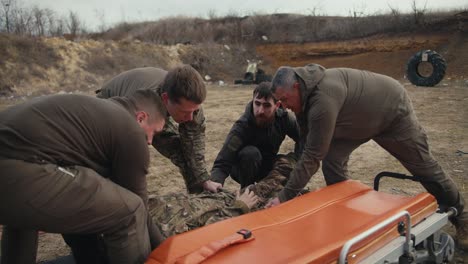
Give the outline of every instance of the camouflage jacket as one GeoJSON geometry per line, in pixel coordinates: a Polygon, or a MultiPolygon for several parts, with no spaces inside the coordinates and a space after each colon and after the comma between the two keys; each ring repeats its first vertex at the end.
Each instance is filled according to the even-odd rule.
{"type": "MultiPolygon", "coordinates": [[[[198,192],[202,190],[201,184],[210,178],[206,169],[205,154],[205,119],[202,107],[194,113],[192,121],[178,124],[168,115],[165,126],[162,132],[153,138],[153,146],[163,155],[171,160],[180,170],[185,182],[187,188],[189,192],[198,192]]],[[[109,98],[115,96],[123,96],[128,95],[139,89],[149,89],[154,90],[161,95],[161,84],[168,72],[161,69],[150,67],[132,69],[116,76],[105,83],[100,90],[96,91],[98,98],[109,98]]]]}
{"type": "Polygon", "coordinates": [[[260,202],[250,210],[242,201],[237,200],[234,194],[223,191],[216,193],[204,192],[199,194],[172,193],[165,195],[151,198],[149,202],[149,213],[154,223],[160,228],[161,232],[166,238],[170,236],[188,231],[205,225],[230,218],[252,211],[261,210],[269,199],[276,196],[277,192],[281,190],[288,179],[289,175],[296,163],[296,157],[294,153],[284,155],[279,155],[275,163],[272,171],[266,177],[256,184],[247,187],[256,194],[260,198],[260,202]]]}
{"type": "Polygon", "coordinates": [[[150,200],[149,205],[149,212],[154,222],[160,229],[163,236],[167,237],[194,229],[202,226],[246,213],[250,211],[248,207],[241,201],[237,200],[234,194],[227,192],[209,193],[208,191],[198,194],[173,193],[155,198],[150,200]]]}

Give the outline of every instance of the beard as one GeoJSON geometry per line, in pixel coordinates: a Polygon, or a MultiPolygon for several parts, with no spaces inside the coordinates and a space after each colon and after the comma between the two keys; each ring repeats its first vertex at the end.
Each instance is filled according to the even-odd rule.
{"type": "Polygon", "coordinates": [[[262,128],[267,127],[273,123],[274,119],[275,118],[266,118],[268,117],[261,115],[263,116],[255,116],[255,121],[257,126],[262,128]]]}

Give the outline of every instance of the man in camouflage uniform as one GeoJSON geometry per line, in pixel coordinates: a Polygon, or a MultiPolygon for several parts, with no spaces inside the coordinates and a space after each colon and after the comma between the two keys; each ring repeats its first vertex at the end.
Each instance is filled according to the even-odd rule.
{"type": "Polygon", "coordinates": [[[223,190],[217,193],[205,192],[198,194],[173,193],[149,199],[149,212],[153,219],[153,222],[156,223],[166,238],[170,236],[184,232],[209,224],[244,214],[253,211],[262,209],[268,199],[276,195],[277,192],[283,188],[296,162],[295,154],[291,153],[287,155],[278,155],[278,156],[273,168],[267,176],[259,182],[254,185],[249,186],[240,191],[243,195],[236,194],[223,190]]]}
{"type": "Polygon", "coordinates": [[[295,152],[299,152],[299,129],[294,114],[285,110],[280,107],[280,103],[274,99],[270,89],[271,82],[263,82],[257,86],[253,92],[253,99],[247,105],[245,109],[245,113],[238,119],[231,129],[222,148],[216,158],[211,172],[212,180],[219,183],[224,184],[225,179],[230,176],[241,185],[242,188],[260,181],[268,174],[273,167],[277,154],[282,143],[287,135],[296,142],[295,152]]]}
{"type": "Polygon", "coordinates": [[[205,118],[200,104],[206,99],[206,87],[199,73],[189,65],[183,65],[168,71],[152,67],[138,68],[124,72],[107,81],[97,93],[98,98],[108,98],[114,96],[123,96],[131,94],[140,89],[150,89],[161,97],[166,107],[168,114],[163,132],[153,138],[152,145],[163,155],[171,160],[179,169],[185,181],[186,187],[189,193],[195,193],[204,190],[215,192],[221,188],[221,184],[211,181],[205,165],[205,118]]]}
{"type": "Polygon", "coordinates": [[[272,83],[272,91],[285,107],[291,109],[296,115],[301,128],[301,135],[305,140],[304,150],[284,189],[278,193],[278,197],[269,202],[268,207],[292,199],[302,189],[319,168],[321,161],[323,172],[327,185],[343,181],[349,178],[347,167],[350,154],[357,148],[371,139],[391,154],[413,175],[417,176],[424,188],[437,199],[439,206],[443,211],[453,206],[458,212],[451,220],[457,228],[458,247],[468,250],[468,212],[464,211],[464,200],[455,183],[443,170],[430,152],[426,133],[418,121],[410,99],[404,87],[397,81],[389,77],[375,73],[346,68],[326,69],[318,64],[311,64],[304,67],[282,67],[278,69],[272,83]]]}

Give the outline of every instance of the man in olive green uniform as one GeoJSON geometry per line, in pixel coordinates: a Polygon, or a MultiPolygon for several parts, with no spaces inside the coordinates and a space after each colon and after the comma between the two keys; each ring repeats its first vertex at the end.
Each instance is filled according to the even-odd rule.
{"type": "MultiPolygon", "coordinates": [[[[118,98],[106,100],[80,95],[55,95],[37,98],[9,108],[0,113],[0,225],[5,225],[2,242],[2,263],[35,263],[35,255],[31,257],[31,252],[24,252],[23,244],[12,236],[33,230],[65,234],[65,238],[72,242],[83,235],[96,234],[94,240],[88,240],[97,245],[97,235],[101,236],[106,246],[109,263],[143,263],[151,250],[151,242],[155,247],[163,238],[148,215],[147,206],[148,199],[146,177],[149,161],[148,145],[154,134],[161,131],[164,125],[166,112],[160,98],[145,91],[140,91],[127,98],[118,98]],[[11,245],[8,241],[17,241],[19,245],[11,245]]],[[[92,259],[76,259],[77,263],[95,263],[92,259]]],[[[72,246],[73,253],[82,249],[72,246]]],[[[32,242],[24,240],[25,245],[32,242]]]]}
{"type": "Polygon", "coordinates": [[[292,138],[296,143],[295,151],[299,154],[300,150],[299,143],[299,128],[294,114],[280,107],[280,103],[275,100],[270,90],[271,82],[263,82],[254,89],[252,101],[247,104],[244,114],[237,120],[231,129],[222,148],[218,154],[213,166],[211,173],[212,180],[223,184],[226,178],[230,176],[241,185],[241,188],[260,181],[270,172],[277,157],[279,149],[286,136],[292,138]]]}
{"type": "Polygon", "coordinates": [[[167,110],[168,115],[163,132],[153,138],[152,145],[163,155],[171,160],[180,170],[189,193],[195,193],[204,190],[215,192],[221,188],[221,184],[211,181],[205,165],[205,118],[200,104],[206,99],[206,88],[202,79],[198,72],[187,64],[168,71],[152,67],[138,68],[124,72],[116,76],[104,84],[101,89],[97,91],[97,96],[101,98],[109,98],[113,96],[123,96],[131,94],[140,89],[148,89],[153,91],[161,97],[167,110]]]}
{"type": "Polygon", "coordinates": [[[417,120],[409,97],[402,85],[390,77],[370,72],[344,68],[326,69],[319,65],[311,64],[304,67],[293,68],[284,66],[278,69],[272,82],[272,91],[285,107],[295,112],[301,129],[301,135],[306,140],[303,152],[284,189],[267,206],[272,206],[292,198],[303,188],[318,169],[321,161],[323,174],[328,185],[348,179],[347,163],[353,150],[372,139],[401,162],[404,167],[413,175],[418,176],[422,185],[436,198],[442,210],[452,207],[457,209],[458,215],[451,220],[457,228],[459,247],[468,248],[467,232],[468,214],[464,211],[464,200],[452,179],[446,175],[429,150],[426,133],[417,120]]]}
{"type": "Polygon", "coordinates": [[[167,237],[194,229],[209,224],[237,216],[264,208],[265,202],[283,188],[296,162],[295,154],[291,153],[287,155],[278,155],[273,168],[266,177],[254,185],[249,186],[236,195],[223,190],[217,193],[205,192],[198,194],[172,193],[150,199],[149,204],[149,212],[156,224],[162,232],[164,237],[167,237]]]}

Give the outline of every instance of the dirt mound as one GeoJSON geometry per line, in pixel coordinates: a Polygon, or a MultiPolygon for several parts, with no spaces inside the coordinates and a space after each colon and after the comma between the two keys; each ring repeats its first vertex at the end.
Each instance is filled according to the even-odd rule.
{"type": "Polygon", "coordinates": [[[37,38],[0,34],[0,45],[6,49],[0,50],[0,96],[34,96],[58,92],[77,93],[90,93],[99,88],[106,80],[119,73],[133,68],[150,66],[168,69],[180,64],[190,64],[204,76],[209,75],[212,80],[231,80],[243,73],[247,59],[255,56],[255,50],[249,51],[242,47],[215,44],[205,45],[185,45],[179,44],[171,46],[158,45],[134,40],[110,41],[81,40],[77,41],[70,41],[63,38],[37,38]]]}
{"type": "Polygon", "coordinates": [[[448,64],[447,77],[462,78],[466,77],[468,70],[466,62],[468,58],[468,47],[467,36],[461,34],[430,34],[387,36],[375,36],[367,38],[336,42],[327,42],[296,44],[281,44],[261,45],[256,48],[258,54],[270,63],[272,70],[284,65],[293,66],[302,66],[309,63],[317,63],[329,68],[334,67],[348,67],[368,70],[388,75],[398,79],[404,78],[406,64],[409,58],[419,50],[428,49],[434,50],[441,54],[446,60],[448,64]]]}

